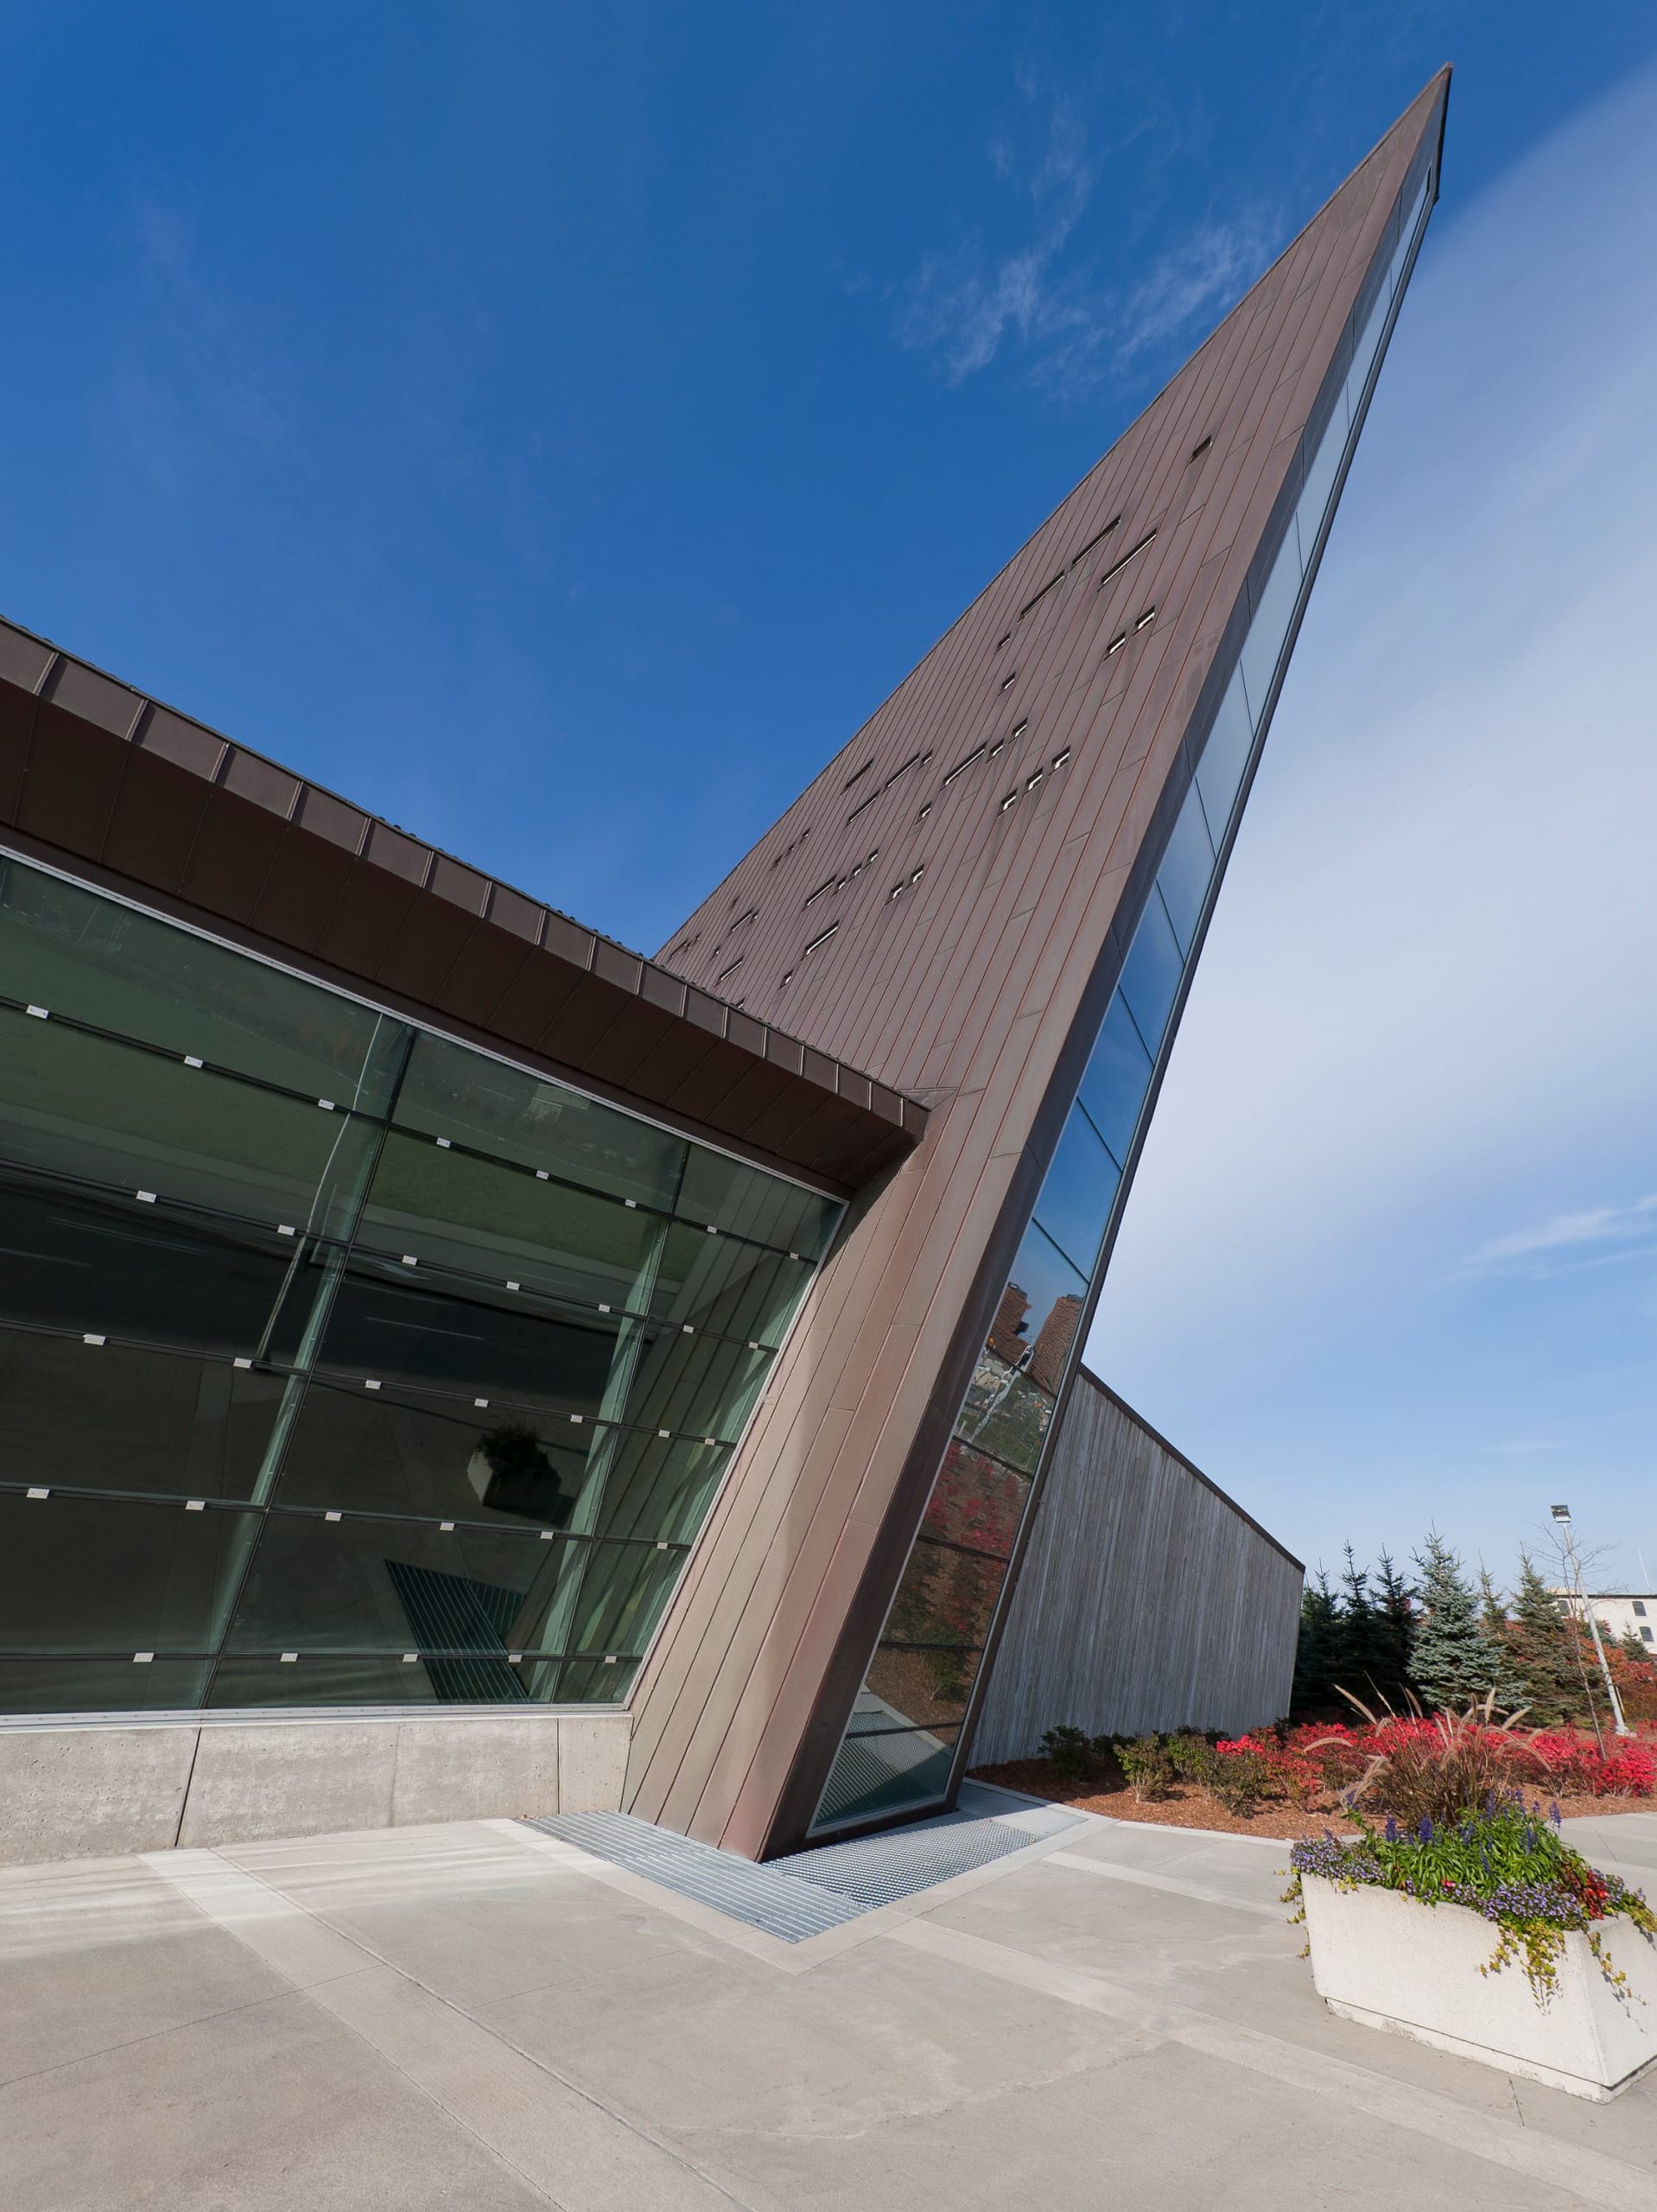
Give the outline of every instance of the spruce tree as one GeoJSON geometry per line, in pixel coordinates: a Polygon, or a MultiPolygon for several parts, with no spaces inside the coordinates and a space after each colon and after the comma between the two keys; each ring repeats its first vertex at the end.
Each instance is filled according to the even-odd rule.
{"type": "Polygon", "coordinates": [[[1506,1596],[1497,1588],[1489,1570],[1481,1560],[1479,1581],[1480,1593],[1479,1618],[1487,1634],[1500,1649],[1504,1647],[1509,1624],[1506,1596]]]}
{"type": "Polygon", "coordinates": [[[1380,1555],[1376,1609],[1381,1626],[1387,1677],[1382,1685],[1388,1700],[1401,1710],[1415,1688],[1413,1669],[1413,1649],[1418,1624],[1413,1602],[1415,1594],[1400,1574],[1388,1552],[1383,1549],[1380,1555]]]}
{"type": "Polygon", "coordinates": [[[1535,1726],[1551,1727],[1591,1718],[1578,1658],[1575,1626],[1555,1593],[1548,1588],[1527,1551],[1521,1551],[1521,1576],[1514,1598],[1514,1616],[1508,1633],[1508,1661],[1518,1677],[1528,1720],[1535,1726]]]}
{"type": "Polygon", "coordinates": [[[1391,1662],[1391,1635],[1370,1589],[1368,1569],[1358,1570],[1350,1542],[1344,1547],[1343,1598],[1341,1605],[1336,1686],[1374,1707],[1378,1700],[1395,1701],[1396,1684],[1391,1662]]]}
{"type": "Polygon", "coordinates": [[[1341,1623],[1338,1605],[1330,1589],[1326,1572],[1320,1567],[1315,1580],[1305,1584],[1303,1592],[1291,1712],[1301,1717],[1326,1717],[1336,1700],[1333,1685],[1339,1656],[1341,1623]]]}
{"type": "Polygon", "coordinates": [[[1422,1616],[1415,1635],[1412,1671],[1424,1703],[1430,1708],[1462,1709],[1494,1690],[1499,1703],[1514,1703],[1501,1652],[1481,1620],[1478,1601],[1457,1555],[1434,1529],[1429,1532],[1423,1551],[1416,1555],[1422,1616]]]}
{"type": "Polygon", "coordinates": [[[1654,1647],[1647,1645],[1641,1637],[1636,1628],[1631,1625],[1623,1631],[1619,1642],[1622,1656],[1632,1663],[1650,1665],[1654,1655],[1654,1647]]]}

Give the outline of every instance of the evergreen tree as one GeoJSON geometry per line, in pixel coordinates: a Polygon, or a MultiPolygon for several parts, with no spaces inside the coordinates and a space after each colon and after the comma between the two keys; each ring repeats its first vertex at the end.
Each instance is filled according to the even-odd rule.
{"type": "Polygon", "coordinates": [[[1342,1626],[1337,1602],[1330,1589],[1326,1572],[1320,1567],[1315,1580],[1306,1582],[1303,1592],[1292,1703],[1292,1713],[1309,1717],[1324,1717],[1338,1701],[1333,1687],[1339,1659],[1342,1626]]]}
{"type": "Polygon", "coordinates": [[[1415,1688],[1413,1668],[1413,1648],[1419,1625],[1413,1603],[1415,1593],[1400,1576],[1388,1552],[1383,1549],[1380,1555],[1376,1609],[1381,1624],[1386,1675],[1382,1686],[1388,1700],[1401,1710],[1415,1688]]]}
{"type": "Polygon", "coordinates": [[[1487,1634],[1499,1648],[1504,1646],[1509,1624],[1506,1597],[1495,1584],[1488,1568],[1481,1561],[1479,1580],[1480,1593],[1479,1618],[1487,1634]]]}
{"type": "Polygon", "coordinates": [[[1368,1571],[1357,1569],[1350,1542],[1344,1547],[1343,1597],[1341,1603],[1336,1686],[1373,1707],[1381,1700],[1395,1703],[1398,1687],[1392,1662],[1392,1637],[1385,1618],[1370,1591],[1368,1571]]]}
{"type": "Polygon", "coordinates": [[[1521,1576],[1514,1598],[1514,1615],[1508,1637],[1509,1662],[1519,1679],[1528,1721],[1538,1726],[1552,1726],[1592,1718],[1578,1661],[1577,1630],[1557,1595],[1548,1588],[1527,1551],[1521,1551],[1521,1576]]]}
{"type": "Polygon", "coordinates": [[[1419,1572],[1422,1618],[1415,1636],[1412,1671],[1427,1707],[1462,1709],[1494,1689],[1499,1703],[1514,1703],[1502,1654],[1481,1620],[1479,1605],[1457,1556],[1432,1529],[1414,1561],[1419,1572]]]}
{"type": "Polygon", "coordinates": [[[1651,1665],[1654,1655],[1654,1647],[1645,1644],[1635,1626],[1631,1625],[1623,1631],[1619,1642],[1622,1656],[1630,1662],[1646,1666],[1651,1665]]]}

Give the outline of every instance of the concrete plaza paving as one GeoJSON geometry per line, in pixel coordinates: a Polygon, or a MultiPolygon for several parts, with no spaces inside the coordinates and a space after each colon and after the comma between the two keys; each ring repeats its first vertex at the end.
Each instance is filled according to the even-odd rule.
{"type": "MultiPolygon", "coordinates": [[[[784,1943],[512,1822],[461,1823],[0,1872],[0,2205],[14,2212],[955,2212],[1222,2206],[1229,2212],[1359,2206],[1638,2209],[1657,2206],[1657,2079],[1600,2107],[1327,2015],[1279,1904],[1283,1845],[1095,1820],[803,1943],[784,1943]]],[[[1597,1859],[1657,1887],[1657,1815],[1573,1824],[1597,1859]]]]}

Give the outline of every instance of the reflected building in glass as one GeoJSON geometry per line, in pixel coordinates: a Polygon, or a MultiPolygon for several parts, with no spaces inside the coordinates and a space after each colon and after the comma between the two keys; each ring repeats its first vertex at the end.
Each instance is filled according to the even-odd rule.
{"type": "Polygon", "coordinates": [[[646,1819],[757,1857],[949,1803],[959,1783],[1144,1132],[1337,498],[1435,195],[1447,79],[1439,78],[841,754],[650,962],[17,630],[0,633],[0,1714],[82,1717],[598,1710],[625,1718],[613,1801],[646,1819]]]}

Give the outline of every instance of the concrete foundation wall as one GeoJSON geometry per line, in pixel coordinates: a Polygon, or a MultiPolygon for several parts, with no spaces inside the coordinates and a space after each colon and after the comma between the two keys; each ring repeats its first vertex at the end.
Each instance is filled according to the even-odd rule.
{"type": "Polygon", "coordinates": [[[18,1864],[465,1819],[619,1808],[631,1726],[626,1712],[543,1711],[328,1715],[19,1722],[0,1725],[0,1863],[18,1864]]]}
{"type": "Polygon", "coordinates": [[[1286,1714],[1292,1687],[1303,1567],[1096,1378],[1083,1370],[1067,1403],[972,1745],[975,1765],[1032,1756],[1048,1727],[1068,1724],[1094,1733],[1131,1735],[1191,1727],[1236,1733],[1286,1714]]]}

